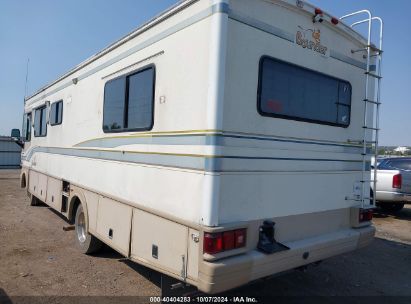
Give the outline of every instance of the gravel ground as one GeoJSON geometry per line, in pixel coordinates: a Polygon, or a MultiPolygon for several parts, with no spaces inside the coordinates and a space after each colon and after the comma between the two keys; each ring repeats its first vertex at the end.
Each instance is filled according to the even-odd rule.
{"type": "MultiPolygon", "coordinates": [[[[160,274],[126,260],[109,248],[105,248],[102,253],[91,256],[80,254],[74,247],[74,231],[64,232],[62,227],[67,225],[63,218],[45,206],[39,207],[30,207],[26,193],[19,188],[18,170],[0,170],[0,297],[33,296],[51,296],[57,299],[66,296],[160,296],[160,274]]],[[[352,253],[343,255],[327,260],[315,267],[309,267],[307,271],[292,271],[282,275],[257,282],[230,292],[224,295],[272,296],[411,296],[411,208],[406,208],[396,214],[376,212],[374,223],[377,228],[377,237],[371,246],[352,253]]]]}

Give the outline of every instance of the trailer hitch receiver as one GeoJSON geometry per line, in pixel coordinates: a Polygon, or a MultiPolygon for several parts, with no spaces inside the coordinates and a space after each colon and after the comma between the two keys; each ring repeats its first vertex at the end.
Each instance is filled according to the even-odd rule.
{"type": "Polygon", "coordinates": [[[257,245],[258,250],[266,254],[271,254],[289,249],[288,247],[282,244],[278,243],[275,239],[275,223],[267,219],[259,229],[259,238],[258,247],[257,245]]]}

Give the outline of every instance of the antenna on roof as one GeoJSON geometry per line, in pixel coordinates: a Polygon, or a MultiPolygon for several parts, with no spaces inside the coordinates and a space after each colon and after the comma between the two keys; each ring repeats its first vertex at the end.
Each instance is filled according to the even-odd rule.
{"type": "Polygon", "coordinates": [[[24,100],[26,100],[28,88],[28,80],[29,68],[30,58],[28,58],[27,61],[26,72],[25,85],[24,100]]]}

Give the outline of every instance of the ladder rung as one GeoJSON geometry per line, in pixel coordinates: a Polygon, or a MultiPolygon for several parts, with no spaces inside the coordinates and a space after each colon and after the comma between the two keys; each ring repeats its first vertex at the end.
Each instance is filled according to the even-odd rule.
{"type": "Polygon", "coordinates": [[[367,45],[367,48],[370,48],[372,51],[380,53],[380,54],[383,53],[383,50],[380,49],[373,45],[367,45]]]}
{"type": "Polygon", "coordinates": [[[374,131],[378,131],[381,129],[372,127],[364,126],[363,125],[363,129],[374,130],[374,131]]]}
{"type": "Polygon", "coordinates": [[[376,52],[380,54],[376,54],[379,55],[383,53],[383,50],[377,48],[376,46],[372,45],[368,45],[364,48],[356,49],[352,49],[351,52],[354,53],[365,51],[368,51],[369,48],[372,52],[376,52]]]}
{"type": "Polygon", "coordinates": [[[382,79],[382,76],[380,76],[376,74],[369,72],[365,72],[365,74],[378,79],[382,79]]]}
{"type": "Polygon", "coordinates": [[[365,102],[367,102],[377,105],[381,105],[381,102],[367,99],[364,99],[365,102]]]}

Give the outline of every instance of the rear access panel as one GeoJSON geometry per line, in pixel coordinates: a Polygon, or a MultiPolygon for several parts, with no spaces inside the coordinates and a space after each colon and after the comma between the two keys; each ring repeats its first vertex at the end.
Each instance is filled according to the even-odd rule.
{"type": "Polygon", "coordinates": [[[181,277],[185,278],[187,270],[187,248],[188,228],[179,224],[137,209],[133,209],[132,237],[131,248],[131,259],[155,266],[181,277]]]}

